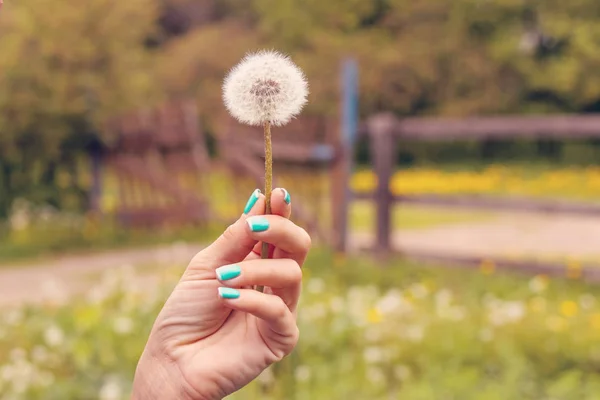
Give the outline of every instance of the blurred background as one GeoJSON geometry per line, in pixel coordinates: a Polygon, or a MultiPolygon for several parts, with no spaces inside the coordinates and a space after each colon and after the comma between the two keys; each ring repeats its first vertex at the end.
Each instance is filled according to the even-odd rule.
{"type": "Polygon", "coordinates": [[[267,48],[287,52],[307,74],[311,91],[307,108],[297,120],[273,131],[276,185],[289,189],[294,206],[293,220],[309,229],[316,244],[305,269],[298,350],[231,399],[600,399],[600,303],[600,114],[600,7],[595,0],[420,0],[87,0],[6,0],[0,13],[0,399],[128,399],[135,367],[156,314],[190,258],[240,215],[250,193],[263,185],[262,131],[238,125],[227,115],[220,96],[223,77],[247,52],[267,48]]]}

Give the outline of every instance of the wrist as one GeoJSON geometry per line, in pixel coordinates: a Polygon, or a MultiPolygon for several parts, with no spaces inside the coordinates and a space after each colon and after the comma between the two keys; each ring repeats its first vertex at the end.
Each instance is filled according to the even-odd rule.
{"type": "Polygon", "coordinates": [[[192,400],[197,400],[186,391],[180,375],[176,370],[176,364],[162,361],[146,349],[145,349],[138,363],[135,374],[132,393],[131,400],[169,400],[173,399],[192,400]]]}

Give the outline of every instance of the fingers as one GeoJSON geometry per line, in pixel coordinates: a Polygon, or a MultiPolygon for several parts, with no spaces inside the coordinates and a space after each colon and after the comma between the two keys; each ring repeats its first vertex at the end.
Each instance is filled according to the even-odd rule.
{"type": "MultiPolygon", "coordinates": [[[[211,271],[220,266],[234,263],[244,260],[251,252],[254,257],[253,249],[260,245],[257,241],[262,240],[252,235],[246,222],[248,218],[264,214],[265,208],[265,196],[257,189],[251,195],[244,209],[244,214],[221,235],[218,239],[205,249],[196,255],[190,264],[188,271],[195,278],[210,278],[201,275],[211,271]]],[[[291,214],[291,200],[288,192],[284,189],[277,188],[272,194],[272,211],[275,217],[284,220],[291,214]]],[[[302,245],[293,243],[293,239],[285,235],[282,244],[286,253],[288,248],[294,254],[293,258],[299,262],[303,262],[308,248],[302,245]]],[[[276,226],[275,232],[285,229],[297,227],[295,237],[302,240],[306,243],[308,236],[303,230],[290,223],[287,227],[276,226]]],[[[270,242],[277,247],[278,242],[270,242]]],[[[271,237],[268,233],[265,237],[271,237]]]]}
{"type": "Polygon", "coordinates": [[[275,357],[276,361],[281,359],[292,351],[298,340],[299,333],[296,324],[295,318],[290,310],[280,297],[270,294],[261,293],[251,289],[233,289],[223,287],[219,289],[219,297],[228,308],[251,314],[260,319],[262,323],[259,328],[263,327],[264,331],[261,332],[266,343],[275,357]]]}
{"type": "Polygon", "coordinates": [[[236,264],[228,265],[217,268],[215,272],[218,280],[225,286],[236,288],[260,286],[270,287],[273,292],[282,298],[287,306],[294,312],[297,308],[302,280],[302,271],[299,264],[295,261],[291,259],[270,259],[266,260],[258,260],[246,261],[236,264]]]}
{"type": "Polygon", "coordinates": [[[265,215],[261,216],[255,216],[249,217],[246,221],[248,234],[255,240],[268,243],[290,256],[284,258],[292,258],[301,265],[304,261],[311,246],[311,239],[306,231],[289,220],[280,216],[274,215],[265,215]]]}
{"type": "Polygon", "coordinates": [[[278,188],[273,190],[271,197],[271,214],[281,216],[289,219],[291,214],[291,197],[289,193],[286,189],[282,188],[278,188]]]}
{"type": "Polygon", "coordinates": [[[285,288],[299,284],[302,280],[302,272],[298,263],[291,259],[269,259],[267,260],[254,260],[241,262],[237,264],[228,265],[217,268],[216,273],[217,279],[223,284],[232,287],[255,286],[259,285],[274,288],[285,288]]]}

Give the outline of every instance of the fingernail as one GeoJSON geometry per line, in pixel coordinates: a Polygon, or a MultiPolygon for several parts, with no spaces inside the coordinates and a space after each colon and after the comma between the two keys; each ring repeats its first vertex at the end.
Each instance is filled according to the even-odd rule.
{"type": "Polygon", "coordinates": [[[261,216],[254,216],[247,219],[247,222],[252,232],[261,232],[266,231],[269,227],[269,223],[267,219],[261,216]]]}
{"type": "Polygon", "coordinates": [[[226,299],[236,299],[240,297],[240,293],[238,290],[230,288],[224,287],[219,287],[218,289],[218,293],[221,298],[226,299]]]}
{"type": "Polygon", "coordinates": [[[231,264],[233,265],[228,265],[217,268],[216,271],[217,278],[222,281],[229,280],[235,278],[241,274],[241,268],[237,265],[235,264],[231,264]]]}
{"type": "Polygon", "coordinates": [[[256,189],[251,195],[247,202],[245,207],[244,210],[244,214],[248,214],[258,200],[261,192],[259,189],[256,189]]]}
{"type": "Polygon", "coordinates": [[[286,189],[282,188],[281,189],[284,194],[284,199],[285,203],[289,205],[291,202],[291,198],[289,193],[286,189]]]}

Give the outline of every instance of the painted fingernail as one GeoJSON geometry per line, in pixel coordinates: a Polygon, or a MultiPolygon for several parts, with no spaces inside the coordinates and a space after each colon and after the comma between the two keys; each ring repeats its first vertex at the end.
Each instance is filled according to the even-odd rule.
{"type": "Polygon", "coordinates": [[[218,289],[218,293],[221,298],[226,299],[236,299],[240,297],[240,293],[238,290],[230,288],[224,287],[219,287],[218,289]]]}
{"type": "Polygon", "coordinates": [[[285,203],[289,205],[291,202],[291,198],[289,193],[286,189],[282,188],[281,189],[284,194],[284,199],[285,203]]]}
{"type": "Polygon", "coordinates": [[[254,216],[247,219],[247,222],[252,232],[261,232],[266,231],[269,227],[269,223],[267,219],[261,216],[254,216]]]}
{"type": "Polygon", "coordinates": [[[244,214],[248,214],[258,200],[261,192],[259,189],[256,189],[251,195],[248,200],[244,209],[244,214]]]}
{"type": "Polygon", "coordinates": [[[228,265],[217,268],[216,271],[217,278],[222,281],[229,280],[235,278],[241,274],[241,268],[237,265],[235,264],[231,264],[233,265],[228,265]]]}

